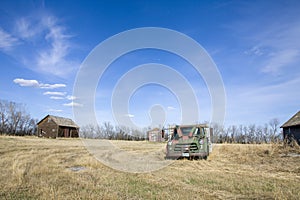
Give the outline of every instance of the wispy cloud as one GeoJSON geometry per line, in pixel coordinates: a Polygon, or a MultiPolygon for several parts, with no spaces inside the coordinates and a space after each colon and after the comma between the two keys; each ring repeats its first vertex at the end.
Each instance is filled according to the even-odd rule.
{"type": "Polygon", "coordinates": [[[65,97],[58,96],[51,96],[50,99],[59,100],[65,99],[63,98],[65,97]]]}
{"type": "Polygon", "coordinates": [[[262,68],[262,72],[274,75],[281,74],[283,71],[292,66],[300,61],[299,57],[300,55],[300,43],[298,39],[300,32],[300,28],[298,28],[300,25],[299,21],[296,22],[292,20],[283,22],[279,19],[275,26],[274,24],[266,29],[264,34],[257,38],[261,42],[259,42],[261,46],[269,50],[268,54],[265,55],[264,60],[265,58],[264,64],[262,68]]]}
{"type": "Polygon", "coordinates": [[[45,84],[41,83],[39,86],[40,88],[45,89],[53,89],[65,87],[67,86],[64,84],[45,84]]]}
{"type": "Polygon", "coordinates": [[[39,81],[35,80],[30,80],[21,78],[17,78],[12,81],[17,84],[18,84],[23,87],[35,87],[45,89],[53,89],[66,87],[66,85],[64,84],[49,84],[39,83],[39,81]]]}
{"type": "Polygon", "coordinates": [[[230,123],[255,123],[260,124],[266,122],[272,118],[279,118],[282,123],[283,121],[282,116],[284,116],[282,110],[291,110],[293,111],[295,107],[297,108],[299,104],[300,98],[299,92],[295,88],[300,84],[300,80],[296,78],[297,79],[288,80],[275,84],[271,84],[258,87],[254,85],[244,86],[238,86],[232,87],[228,92],[227,117],[231,119],[230,123]],[[287,98],[292,96],[294,98],[287,98]]]}
{"type": "Polygon", "coordinates": [[[134,115],[132,114],[125,114],[125,116],[130,118],[134,118],[134,115]]]}
{"type": "Polygon", "coordinates": [[[18,39],[14,37],[10,34],[5,31],[0,27],[0,50],[5,50],[3,51],[9,50],[14,46],[18,45],[19,43],[18,39]]]}
{"type": "MultiPolygon", "coordinates": [[[[275,29],[273,35],[275,35],[271,41],[272,36],[270,34],[269,38],[261,38],[266,41],[262,43],[267,47],[273,49],[272,53],[269,56],[265,66],[262,69],[263,72],[268,73],[275,74],[282,71],[283,70],[295,63],[299,62],[299,55],[300,43],[298,39],[298,38],[300,34],[300,29],[293,27],[296,25],[293,23],[289,23],[291,24],[286,24],[287,26],[277,32],[275,29]]],[[[300,27],[300,21],[296,26],[300,27]]]]}
{"type": "Polygon", "coordinates": [[[60,76],[71,71],[74,64],[76,64],[66,59],[66,58],[70,51],[71,45],[69,41],[71,36],[66,33],[66,28],[62,26],[58,25],[57,21],[54,17],[46,16],[42,21],[45,29],[47,33],[44,38],[50,44],[50,48],[41,50],[37,58],[37,64],[40,69],[45,72],[52,71],[56,75],[60,76]]]}
{"type": "Polygon", "coordinates": [[[63,112],[63,110],[59,109],[48,109],[47,112],[63,112]]]}
{"type": "Polygon", "coordinates": [[[300,72],[299,68],[300,56],[300,42],[299,38],[300,32],[300,20],[299,7],[292,3],[288,3],[283,6],[279,3],[265,1],[265,2],[258,4],[251,2],[244,2],[240,4],[236,8],[241,17],[233,20],[228,27],[230,29],[230,33],[234,36],[232,44],[236,54],[235,56],[230,58],[230,63],[235,71],[233,74],[225,75],[226,88],[228,101],[227,105],[226,118],[230,120],[230,123],[255,123],[260,124],[266,122],[273,117],[281,117],[290,109],[297,109],[299,103],[299,97],[297,88],[300,72]],[[238,57],[242,47],[244,50],[244,55],[238,57]]]}
{"type": "Polygon", "coordinates": [[[175,110],[176,108],[172,106],[168,106],[167,109],[167,110],[171,111],[169,110],[175,110]]]}
{"type": "Polygon", "coordinates": [[[80,107],[84,105],[71,101],[73,102],[63,104],[63,106],[72,107],[80,107]]]}
{"type": "Polygon", "coordinates": [[[69,100],[73,100],[77,99],[77,97],[69,95],[65,98],[69,100]]]}
{"type": "Polygon", "coordinates": [[[17,20],[16,21],[16,32],[18,33],[19,37],[26,40],[29,39],[30,41],[30,39],[35,37],[42,32],[44,28],[43,28],[41,23],[39,23],[37,19],[33,19],[29,20],[28,18],[23,17],[17,20]]]}
{"type": "Polygon", "coordinates": [[[256,46],[255,46],[250,49],[246,51],[245,50],[245,54],[249,55],[253,55],[260,56],[264,54],[260,47],[256,46]]]}
{"type": "Polygon", "coordinates": [[[65,99],[73,101],[73,100],[78,99],[74,96],[69,95],[64,97],[63,95],[59,96],[51,96],[50,99],[59,100],[64,100],[65,99]]]}
{"type": "Polygon", "coordinates": [[[247,50],[243,52],[251,57],[251,64],[256,66],[259,67],[259,72],[268,75],[275,76],[284,74],[295,73],[288,69],[296,69],[295,64],[300,62],[300,42],[299,38],[300,32],[300,17],[298,7],[292,3],[288,3],[283,6],[281,4],[269,2],[265,2],[260,4],[255,4],[252,2],[243,2],[237,8],[236,12],[241,14],[241,17],[231,23],[228,27],[230,29],[236,40],[240,40],[238,47],[243,47],[248,46],[247,50]],[[276,20],[274,20],[274,16],[276,16],[276,20]]]}
{"type": "Polygon", "coordinates": [[[52,92],[48,91],[43,93],[45,95],[51,95],[60,96],[64,96],[67,94],[64,92],[52,92]]]}
{"type": "Polygon", "coordinates": [[[291,65],[289,64],[294,64],[298,59],[299,61],[299,51],[295,49],[287,49],[274,53],[267,62],[267,64],[262,68],[262,72],[269,73],[276,75],[285,67],[291,65]]]}
{"type": "Polygon", "coordinates": [[[20,48],[15,51],[19,53],[11,52],[9,55],[20,61],[24,65],[29,68],[40,73],[45,73],[57,76],[64,77],[68,75],[79,66],[79,61],[71,57],[72,50],[74,46],[71,41],[72,35],[68,33],[67,27],[60,23],[60,20],[54,16],[47,13],[39,12],[41,13],[28,17],[23,17],[16,20],[15,25],[14,38],[9,32],[5,32],[0,27],[0,49],[4,50],[15,46],[20,41],[20,48]],[[26,52],[20,54],[20,51],[24,51],[26,48],[26,52]]]}

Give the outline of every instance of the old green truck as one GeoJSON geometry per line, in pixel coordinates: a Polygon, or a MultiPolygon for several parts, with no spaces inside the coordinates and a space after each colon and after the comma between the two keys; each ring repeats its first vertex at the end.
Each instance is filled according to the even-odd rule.
{"type": "Polygon", "coordinates": [[[172,127],[165,129],[165,131],[168,135],[168,141],[166,147],[166,159],[177,159],[181,158],[196,159],[202,158],[206,160],[212,149],[212,145],[210,139],[211,134],[212,136],[212,128],[205,124],[198,124],[196,125],[176,125],[172,127]]]}

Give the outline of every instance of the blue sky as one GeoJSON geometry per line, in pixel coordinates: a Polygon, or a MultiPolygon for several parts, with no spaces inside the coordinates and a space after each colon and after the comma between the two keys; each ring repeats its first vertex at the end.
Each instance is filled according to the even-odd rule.
{"type": "MultiPolygon", "coordinates": [[[[104,1],[8,1],[2,0],[0,4],[0,98],[25,104],[29,113],[35,118],[40,119],[47,114],[69,117],[73,117],[72,106],[81,106],[78,97],[73,95],[73,87],[80,65],[89,54],[99,43],[116,34],[131,29],[145,27],[159,27],[171,29],[189,36],[202,45],[214,61],[222,77],[226,93],[226,110],[225,125],[254,124],[262,125],[273,118],[278,118],[282,123],[299,110],[300,92],[298,88],[300,84],[300,39],[300,1],[294,1],[104,1]]],[[[131,69],[146,63],[159,63],[169,66],[185,77],[194,89],[199,105],[199,122],[209,121],[212,113],[211,97],[203,79],[190,64],[183,59],[171,53],[153,49],[147,49],[128,53],[118,59],[105,71],[98,85],[95,97],[95,113],[99,122],[114,121],[111,105],[111,97],[118,80],[131,69]]],[[[147,126],[151,124],[151,112],[164,113],[167,123],[180,123],[180,103],[174,94],[166,88],[156,84],[150,84],[137,89],[130,98],[128,113],[123,113],[140,126],[147,126]]]]}

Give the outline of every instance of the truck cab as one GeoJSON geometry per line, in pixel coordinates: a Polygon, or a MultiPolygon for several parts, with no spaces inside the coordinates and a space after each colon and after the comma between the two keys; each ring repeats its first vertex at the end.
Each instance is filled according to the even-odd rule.
{"type": "Polygon", "coordinates": [[[197,159],[202,158],[207,159],[208,156],[211,150],[210,134],[212,134],[212,129],[205,125],[177,125],[167,130],[169,134],[168,141],[166,147],[166,159],[177,159],[182,158],[197,159]]]}

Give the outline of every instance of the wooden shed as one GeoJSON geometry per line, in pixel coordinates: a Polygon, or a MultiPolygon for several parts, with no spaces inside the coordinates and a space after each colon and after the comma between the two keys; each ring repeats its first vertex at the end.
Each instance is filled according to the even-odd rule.
{"type": "Polygon", "coordinates": [[[291,141],[291,139],[295,139],[300,146],[300,111],[298,112],[286,122],[280,127],[283,128],[283,135],[284,139],[287,139],[287,141],[291,141]]]}
{"type": "Polygon", "coordinates": [[[71,119],[67,118],[50,115],[48,115],[45,117],[37,123],[37,135],[41,137],[55,138],[58,137],[79,137],[79,126],[74,123],[71,119]]]}
{"type": "Polygon", "coordinates": [[[158,128],[153,128],[155,129],[150,130],[147,132],[147,136],[149,140],[149,141],[156,142],[161,142],[165,141],[164,138],[164,130],[162,130],[158,128]]]}

